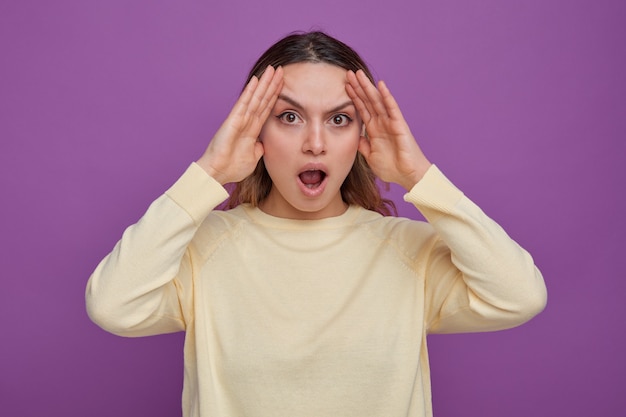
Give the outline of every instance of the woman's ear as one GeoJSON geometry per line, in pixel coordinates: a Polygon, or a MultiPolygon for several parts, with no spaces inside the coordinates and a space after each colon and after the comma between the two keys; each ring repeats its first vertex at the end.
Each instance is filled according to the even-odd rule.
{"type": "Polygon", "coordinates": [[[365,124],[363,123],[362,125],[361,132],[360,136],[363,137],[367,137],[367,133],[365,124]]]}

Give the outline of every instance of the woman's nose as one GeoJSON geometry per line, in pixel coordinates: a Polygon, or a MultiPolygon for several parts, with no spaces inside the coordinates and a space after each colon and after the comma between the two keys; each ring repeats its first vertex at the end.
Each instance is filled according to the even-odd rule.
{"type": "Polygon", "coordinates": [[[322,154],[326,152],[326,142],[324,136],[323,128],[317,125],[310,125],[306,131],[306,135],[305,139],[303,143],[303,151],[306,153],[311,153],[315,155],[322,154]]]}

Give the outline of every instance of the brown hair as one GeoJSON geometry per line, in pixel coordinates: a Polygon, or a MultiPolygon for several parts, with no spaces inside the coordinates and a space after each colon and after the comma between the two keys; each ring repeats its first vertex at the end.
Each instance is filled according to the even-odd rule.
{"type": "MultiPolygon", "coordinates": [[[[246,84],[255,76],[259,78],[269,65],[275,68],[301,62],[326,63],[338,66],[355,72],[361,68],[373,83],[373,76],[364,61],[352,48],[340,41],[322,32],[294,33],[282,39],[270,47],[258,60],[249,73],[246,84]]],[[[377,183],[377,178],[367,163],[363,155],[358,152],[354,163],[341,188],[342,199],[347,203],[359,205],[366,209],[376,211],[384,215],[391,215],[396,213],[395,205],[392,201],[381,196],[377,183]]],[[[246,203],[256,206],[268,196],[272,186],[272,181],[261,158],[253,173],[243,180],[235,185],[226,204],[226,208],[233,208],[240,204],[246,203]]]]}

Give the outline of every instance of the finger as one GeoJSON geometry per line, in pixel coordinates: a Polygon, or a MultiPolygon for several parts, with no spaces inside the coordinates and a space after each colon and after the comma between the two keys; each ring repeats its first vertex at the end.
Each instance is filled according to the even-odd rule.
{"type": "Polygon", "coordinates": [[[266,117],[274,106],[283,85],[283,67],[278,67],[274,72],[271,79],[269,80],[269,84],[261,101],[261,105],[259,111],[261,115],[266,117]]]}
{"type": "Polygon", "coordinates": [[[260,100],[259,106],[256,110],[256,112],[251,115],[252,117],[250,121],[251,125],[250,127],[252,136],[257,136],[260,130],[267,119],[277,100],[283,85],[283,71],[282,67],[278,67],[275,71],[263,96],[260,100]]]}
{"type": "MultiPolygon", "coordinates": [[[[367,111],[368,117],[367,122],[373,116],[375,115],[375,110],[370,101],[367,94],[358,78],[358,74],[363,70],[359,70],[356,74],[350,71],[351,74],[348,74],[348,78],[349,84],[352,88],[356,96],[358,97],[362,104],[362,108],[367,111]]],[[[368,81],[369,83],[369,79],[363,74],[368,81]]]]}
{"type": "Polygon", "coordinates": [[[392,119],[403,119],[403,117],[398,104],[384,81],[379,81],[379,85],[378,89],[380,93],[387,112],[392,119]]]}
{"type": "Polygon", "coordinates": [[[258,84],[254,90],[248,106],[248,112],[254,113],[261,107],[264,101],[263,100],[270,85],[273,79],[275,72],[274,68],[271,65],[267,67],[259,80],[258,84]]]}
{"type": "Polygon", "coordinates": [[[359,70],[356,74],[359,84],[366,97],[364,100],[368,106],[369,111],[373,115],[386,116],[387,114],[386,108],[384,103],[380,92],[362,70],[359,70]]]}
{"type": "MultiPolygon", "coordinates": [[[[354,89],[354,88],[349,82],[346,86],[346,91],[348,95],[353,102],[360,116],[363,123],[367,124],[371,118],[370,114],[365,105],[354,89]]],[[[353,77],[355,75],[352,73],[353,77]]]]}
{"type": "Polygon", "coordinates": [[[240,95],[238,99],[232,109],[230,113],[231,116],[235,115],[242,116],[248,108],[249,104],[258,85],[259,79],[255,76],[253,76],[248,83],[240,95]]]}
{"type": "Polygon", "coordinates": [[[245,136],[249,135],[253,137],[257,136],[263,124],[267,118],[276,100],[278,93],[282,87],[283,72],[281,68],[275,70],[272,66],[268,66],[259,80],[254,75],[242,93],[231,114],[238,118],[239,122],[239,128],[245,136]]]}

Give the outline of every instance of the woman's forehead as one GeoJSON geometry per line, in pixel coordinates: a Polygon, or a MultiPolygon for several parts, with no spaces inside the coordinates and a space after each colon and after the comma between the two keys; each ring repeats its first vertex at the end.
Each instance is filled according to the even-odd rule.
{"type": "Polygon", "coordinates": [[[346,70],[340,67],[334,65],[323,63],[314,63],[306,62],[304,63],[291,64],[284,67],[284,83],[280,95],[286,101],[295,102],[303,107],[315,104],[330,108],[336,107],[350,100],[345,88],[346,84],[346,70]]]}
{"type": "Polygon", "coordinates": [[[339,85],[345,85],[347,71],[343,68],[332,64],[311,62],[301,62],[303,63],[289,64],[283,68],[285,82],[295,85],[301,84],[305,85],[313,83],[319,86],[330,85],[334,84],[339,85]]]}

